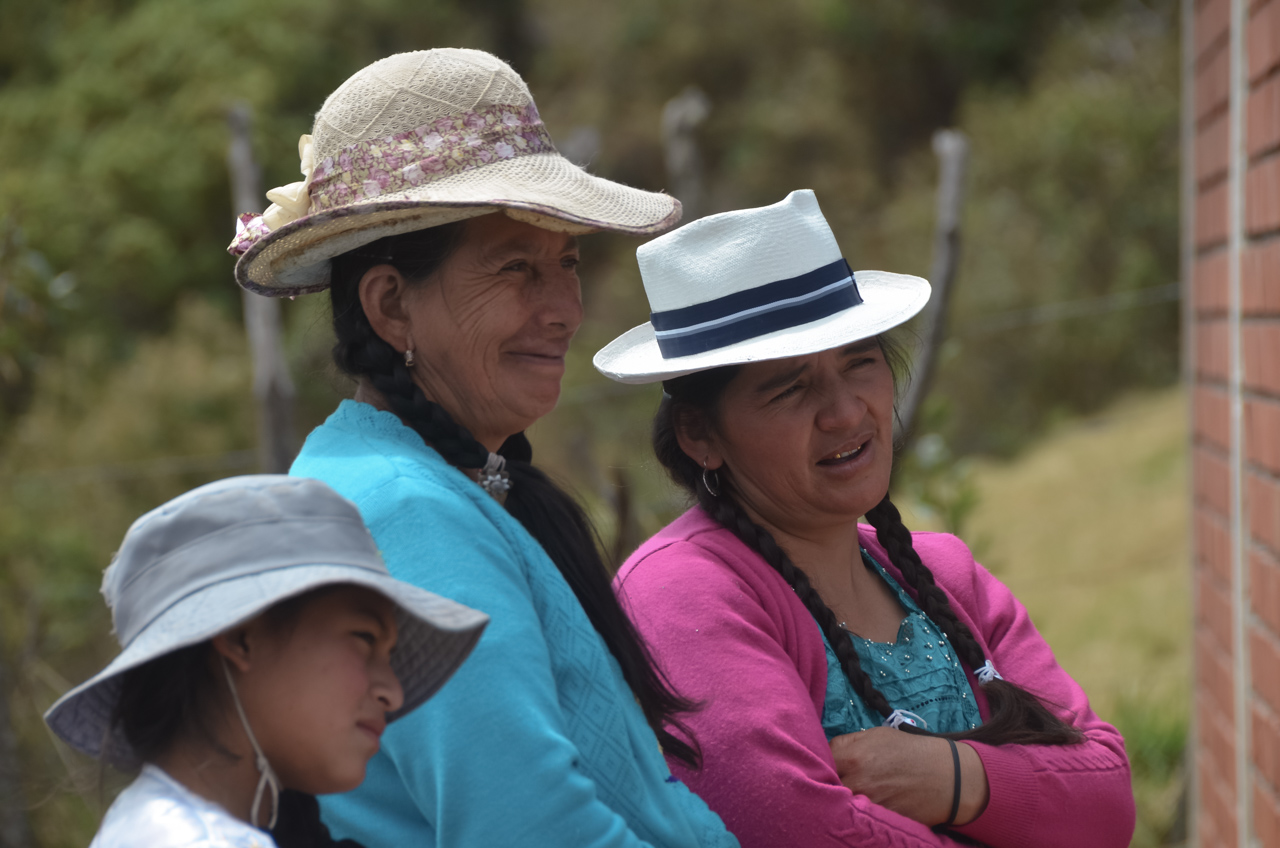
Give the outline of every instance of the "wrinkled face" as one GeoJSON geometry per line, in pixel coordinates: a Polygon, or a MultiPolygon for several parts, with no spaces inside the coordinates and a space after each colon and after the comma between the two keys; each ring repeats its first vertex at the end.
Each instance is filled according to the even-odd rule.
{"type": "Polygon", "coordinates": [[[237,687],[251,727],[284,787],[315,794],[351,791],[363,781],[368,760],[378,751],[388,712],[398,709],[404,701],[401,686],[389,663],[397,635],[394,605],[380,594],[350,585],[322,594],[308,602],[288,626],[274,626],[261,616],[245,627],[245,641],[249,646],[249,667],[236,674],[237,687]]]}
{"type": "Polygon", "coordinates": [[[892,459],[894,385],[891,371],[877,342],[873,338],[842,348],[799,357],[743,365],[723,392],[715,421],[700,440],[681,437],[682,448],[700,465],[704,462],[730,479],[744,508],[765,525],[795,536],[852,521],[877,504],[888,491],[892,459]]]}
{"type": "Polygon", "coordinates": [[[559,395],[569,343],[582,322],[582,302],[577,270],[579,254],[576,238],[491,213],[468,221],[460,244],[430,280],[406,293],[409,330],[415,350],[415,377],[428,397],[439,403],[493,451],[506,437],[523,430],[553,409],[559,395]]]}

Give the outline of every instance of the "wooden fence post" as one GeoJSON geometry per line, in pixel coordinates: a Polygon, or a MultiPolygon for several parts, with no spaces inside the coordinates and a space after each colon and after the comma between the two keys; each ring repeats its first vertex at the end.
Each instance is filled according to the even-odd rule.
{"type": "MultiPolygon", "coordinates": [[[[293,410],[295,394],[283,348],[281,325],[281,305],[278,299],[242,291],[244,321],[253,361],[253,390],[257,406],[259,470],[264,473],[286,473],[294,457],[293,410]]],[[[234,106],[227,112],[231,138],[228,156],[235,214],[262,211],[260,173],[253,156],[250,132],[253,113],[248,105],[241,103],[234,106]]]]}
{"type": "Polygon", "coordinates": [[[690,85],[664,105],[661,122],[664,151],[664,162],[670,183],[668,188],[683,206],[682,222],[688,223],[704,214],[703,170],[695,133],[696,128],[709,116],[711,106],[709,98],[700,88],[690,85]]]}
{"type": "Polygon", "coordinates": [[[932,265],[929,278],[932,289],[931,299],[921,315],[920,346],[913,361],[913,375],[906,397],[899,410],[900,438],[904,445],[914,438],[914,424],[932,383],[939,353],[946,336],[946,320],[953,282],[958,268],[960,251],[960,219],[963,200],[963,184],[968,158],[968,142],[962,131],[946,129],[938,131],[933,138],[933,148],[939,162],[939,179],[932,265]]]}

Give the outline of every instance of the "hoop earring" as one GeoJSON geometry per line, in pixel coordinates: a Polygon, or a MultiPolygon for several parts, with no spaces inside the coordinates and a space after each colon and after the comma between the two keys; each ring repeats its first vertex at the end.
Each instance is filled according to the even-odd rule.
{"type": "Polygon", "coordinates": [[[708,469],[704,460],[703,465],[702,482],[708,493],[714,498],[720,497],[720,489],[718,476],[715,470],[708,469]],[[710,473],[711,477],[707,477],[710,473]]]}
{"type": "Polygon", "coordinates": [[[412,348],[407,348],[404,352],[403,356],[405,367],[412,368],[414,364],[414,352],[412,348]]]}

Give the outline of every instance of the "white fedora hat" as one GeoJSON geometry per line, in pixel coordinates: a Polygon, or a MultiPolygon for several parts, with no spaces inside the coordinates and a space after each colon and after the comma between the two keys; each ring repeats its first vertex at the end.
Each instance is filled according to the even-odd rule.
{"type": "Polygon", "coordinates": [[[398,606],[399,636],[391,663],[404,691],[404,703],[389,719],[405,714],[429,698],[453,674],[478,641],[489,616],[396,579],[390,576],[355,505],[320,481],[279,475],[255,475],[226,479],[197,488],[142,516],[131,526],[103,580],[103,593],[112,612],[114,631],[124,649],[105,669],[58,700],[44,716],[51,729],[71,746],[126,769],[139,765],[137,754],[119,729],[106,738],[120,693],[123,673],[171,652],[201,642],[254,617],[278,602],[329,584],[355,584],[382,594],[398,606]]]}
{"type": "Polygon", "coordinates": [[[312,133],[299,141],[303,181],[267,192],[274,204],[262,215],[242,215],[229,252],[237,256],[236,279],[244,288],[266,295],[295,295],[328,287],[331,258],[377,239],[498,211],[547,229],[575,233],[605,230],[637,234],[661,233],[680,220],[680,202],[666,194],[639,190],[591,175],[557,153],[524,81],[510,66],[486,52],[466,49],[443,48],[392,55],[360,70],[331,94],[317,114],[312,133]]]}
{"type": "Polygon", "coordinates": [[[928,281],[915,276],[877,271],[851,272],[811,190],[798,190],[772,206],[723,213],[699,219],[639,247],[637,257],[651,309],[651,321],[626,332],[598,352],[592,362],[605,376],[623,383],[644,384],[718,367],[815,353],[877,335],[910,319],[923,308],[931,293],[928,281]]]}

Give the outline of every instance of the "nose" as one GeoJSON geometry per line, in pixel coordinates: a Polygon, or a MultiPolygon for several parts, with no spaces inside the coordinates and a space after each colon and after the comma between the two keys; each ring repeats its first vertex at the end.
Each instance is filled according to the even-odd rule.
{"type": "Polygon", "coordinates": [[[574,268],[566,268],[557,263],[542,273],[538,293],[538,304],[540,317],[546,325],[565,329],[574,334],[580,326],[584,317],[580,281],[574,268]]]}
{"type": "Polygon", "coordinates": [[[857,390],[856,386],[850,384],[846,381],[834,380],[829,385],[829,390],[824,394],[823,401],[818,410],[815,422],[819,429],[825,431],[837,431],[850,428],[861,423],[866,415],[869,407],[857,390]]]}
{"type": "Polygon", "coordinates": [[[400,680],[392,668],[389,661],[380,664],[373,676],[373,691],[375,698],[383,705],[385,712],[393,712],[401,708],[404,702],[404,693],[400,680]]]}

